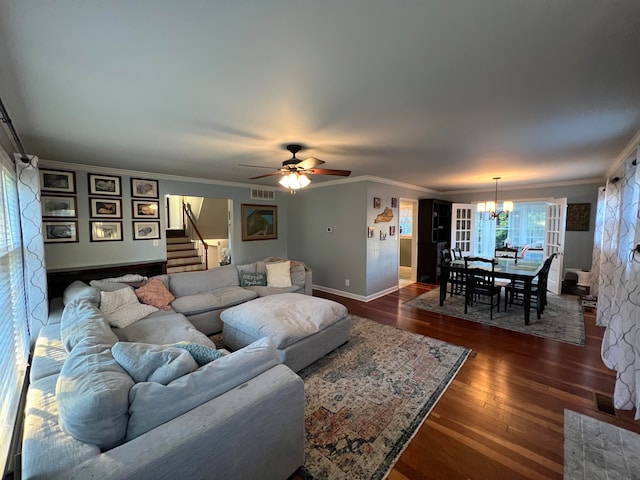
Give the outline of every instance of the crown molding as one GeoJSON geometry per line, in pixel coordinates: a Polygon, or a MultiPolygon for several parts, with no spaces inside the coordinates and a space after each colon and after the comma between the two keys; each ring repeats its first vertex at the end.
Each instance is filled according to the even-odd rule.
{"type": "Polygon", "coordinates": [[[44,159],[40,159],[40,164],[51,168],[66,169],[74,169],[80,171],[92,172],[115,175],[122,175],[134,177],[147,177],[152,176],[156,179],[161,180],[177,181],[233,187],[250,188],[260,188],[266,190],[276,190],[276,188],[262,185],[237,182],[233,182],[174,175],[145,171],[130,170],[90,165],[53,161],[44,159]]]}
{"type": "MultiPolygon", "coordinates": [[[[555,188],[570,186],[593,184],[601,184],[606,180],[602,177],[598,178],[595,178],[571,181],[549,183],[531,184],[516,186],[499,186],[499,192],[510,191],[519,191],[532,189],[555,188]]],[[[461,194],[466,194],[490,192],[495,192],[495,186],[491,188],[473,189],[460,190],[441,192],[440,193],[447,196],[461,194]]]]}
{"type": "Polygon", "coordinates": [[[621,167],[624,162],[630,158],[637,158],[637,151],[640,146],[640,129],[623,150],[614,163],[609,168],[606,173],[606,178],[612,177],[615,173],[621,167]]]}

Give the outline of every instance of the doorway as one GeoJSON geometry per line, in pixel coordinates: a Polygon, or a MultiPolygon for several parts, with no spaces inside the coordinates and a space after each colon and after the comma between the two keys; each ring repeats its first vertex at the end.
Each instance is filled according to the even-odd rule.
{"type": "Polygon", "coordinates": [[[418,204],[417,200],[409,199],[400,199],[399,222],[399,266],[398,270],[399,274],[398,283],[399,288],[415,282],[417,277],[417,222],[418,204]]]}

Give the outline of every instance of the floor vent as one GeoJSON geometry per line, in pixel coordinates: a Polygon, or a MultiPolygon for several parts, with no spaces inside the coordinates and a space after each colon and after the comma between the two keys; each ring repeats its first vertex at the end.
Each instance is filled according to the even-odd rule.
{"type": "Polygon", "coordinates": [[[251,188],[250,191],[251,191],[250,198],[253,200],[267,200],[271,201],[275,200],[275,190],[267,190],[263,189],[251,188]]]}
{"type": "Polygon", "coordinates": [[[598,393],[594,393],[595,402],[597,410],[601,412],[612,416],[616,416],[615,407],[614,409],[613,400],[611,396],[598,393]]]}

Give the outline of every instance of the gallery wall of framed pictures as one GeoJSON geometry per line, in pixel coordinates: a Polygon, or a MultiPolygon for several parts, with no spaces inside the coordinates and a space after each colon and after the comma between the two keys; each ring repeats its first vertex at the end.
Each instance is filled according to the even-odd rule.
{"type": "MultiPolygon", "coordinates": [[[[63,170],[40,168],[41,205],[44,239],[44,243],[71,243],[80,241],[78,198],[76,172],[63,170]]],[[[123,185],[122,176],[93,173],[87,173],[88,212],[89,216],[87,224],[88,238],[90,242],[111,242],[124,240],[124,220],[129,216],[123,198],[123,185]]],[[[135,178],[130,178],[132,240],[155,240],[161,238],[159,191],[158,180],[135,178]]]]}
{"type": "Polygon", "coordinates": [[[75,172],[50,169],[40,169],[41,203],[44,243],[72,243],[79,242],[78,227],[78,208],[75,172]]]}

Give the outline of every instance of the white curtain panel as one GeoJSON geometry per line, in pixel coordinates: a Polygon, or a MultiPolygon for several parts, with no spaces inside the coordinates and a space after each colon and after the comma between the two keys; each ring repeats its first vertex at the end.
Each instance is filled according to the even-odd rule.
{"type": "Polygon", "coordinates": [[[38,158],[30,155],[30,163],[24,163],[21,159],[21,155],[15,154],[15,159],[18,181],[18,195],[20,212],[24,262],[27,299],[27,312],[29,320],[29,332],[32,344],[37,338],[40,328],[47,324],[48,314],[48,302],[46,272],[44,253],[44,244],[42,230],[42,217],[39,178],[38,158]]]}
{"type": "Polygon", "coordinates": [[[617,182],[609,181],[605,189],[604,217],[602,241],[602,252],[600,258],[600,276],[597,315],[597,324],[606,327],[602,345],[602,358],[606,366],[616,371],[617,375],[614,393],[614,406],[619,409],[636,409],[636,419],[640,419],[640,316],[640,254],[634,252],[634,247],[640,243],[640,172],[630,159],[625,164],[625,169],[617,182]]]}
{"type": "Polygon", "coordinates": [[[597,297],[599,290],[600,266],[602,251],[602,244],[604,224],[605,198],[605,187],[600,187],[598,190],[598,197],[595,221],[594,244],[592,258],[592,265],[590,273],[590,294],[597,297]]]}

